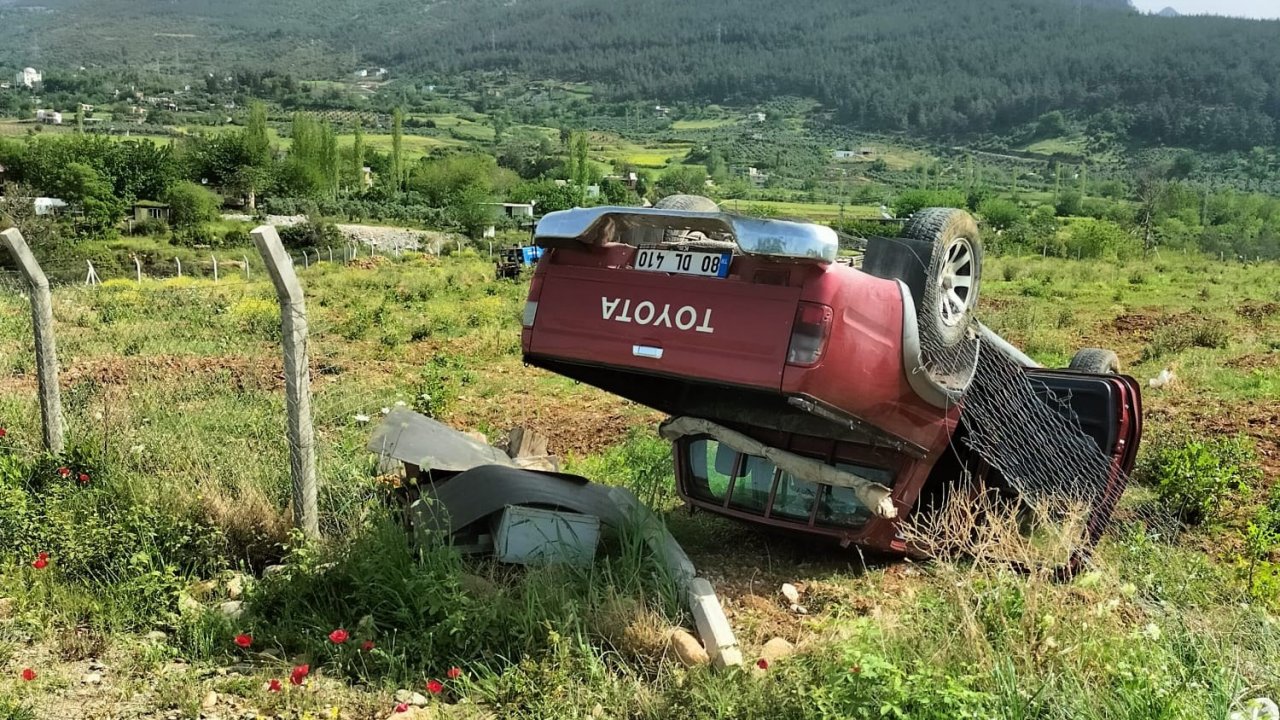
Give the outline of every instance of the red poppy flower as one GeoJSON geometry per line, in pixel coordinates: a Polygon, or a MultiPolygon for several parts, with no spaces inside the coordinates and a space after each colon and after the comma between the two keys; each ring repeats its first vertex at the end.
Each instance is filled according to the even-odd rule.
{"type": "Polygon", "coordinates": [[[21,673],[21,678],[24,682],[28,682],[32,681],[37,677],[36,673],[33,669],[28,667],[23,669],[21,673]]]}
{"type": "Polygon", "coordinates": [[[328,637],[330,641],[336,644],[344,644],[349,638],[349,632],[342,628],[338,628],[331,632],[328,637]]]}
{"type": "Polygon", "coordinates": [[[251,635],[242,633],[235,636],[234,641],[235,644],[240,647],[246,649],[250,648],[253,642],[253,638],[251,635]]]}
{"type": "Polygon", "coordinates": [[[432,679],[426,683],[426,690],[433,695],[438,695],[443,691],[444,687],[438,680],[432,679]]]}
{"type": "Polygon", "coordinates": [[[306,677],[309,675],[310,669],[308,664],[304,664],[295,667],[292,669],[290,677],[290,683],[295,686],[302,685],[306,677]]]}
{"type": "Polygon", "coordinates": [[[401,703],[396,704],[393,711],[396,713],[406,713],[409,707],[407,703],[401,703]]]}
{"type": "Polygon", "coordinates": [[[86,473],[81,472],[78,476],[78,482],[82,485],[87,485],[90,481],[90,476],[86,473]]]}
{"type": "Polygon", "coordinates": [[[275,693],[281,692],[282,688],[281,682],[277,679],[272,678],[268,682],[266,688],[267,691],[275,693]]]}
{"type": "Polygon", "coordinates": [[[37,558],[43,560],[48,560],[50,556],[48,552],[42,552],[37,553],[37,558]]]}
{"type": "Polygon", "coordinates": [[[768,660],[764,658],[760,658],[755,665],[761,670],[766,670],[769,668],[769,664],[768,660]]]}
{"type": "Polygon", "coordinates": [[[451,680],[455,680],[459,678],[462,674],[462,670],[458,667],[454,666],[449,668],[446,674],[447,678],[451,680]]]}
{"type": "Polygon", "coordinates": [[[1,427],[0,428],[0,438],[4,438],[7,434],[7,430],[5,428],[1,427]]]}
{"type": "Polygon", "coordinates": [[[361,647],[362,652],[371,652],[375,647],[375,643],[370,640],[366,640],[362,642],[361,647]]]}
{"type": "Polygon", "coordinates": [[[859,674],[863,671],[860,665],[855,664],[849,668],[849,672],[853,674],[859,674]]]}
{"type": "Polygon", "coordinates": [[[47,553],[41,552],[33,562],[31,563],[32,567],[38,570],[42,570],[48,566],[49,562],[47,553]]]}
{"type": "Polygon", "coordinates": [[[71,476],[71,471],[68,467],[65,466],[58,468],[57,473],[61,478],[67,478],[71,476]]]}

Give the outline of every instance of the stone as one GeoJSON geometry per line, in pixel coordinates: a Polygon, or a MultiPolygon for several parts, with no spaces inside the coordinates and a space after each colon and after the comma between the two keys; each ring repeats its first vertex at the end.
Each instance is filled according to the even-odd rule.
{"type": "Polygon", "coordinates": [[[789,605],[798,605],[800,600],[800,594],[796,586],[790,583],[784,583],[781,587],[781,593],[789,605]]]}
{"type": "Polygon", "coordinates": [[[168,637],[166,633],[155,629],[154,631],[148,632],[145,637],[147,641],[155,643],[162,643],[166,642],[168,637]]]}
{"type": "Polygon", "coordinates": [[[0,598],[0,619],[7,619],[12,617],[14,613],[14,599],[6,597],[4,598],[0,598]]]}
{"type": "Polygon", "coordinates": [[[478,598],[489,597],[498,593],[498,586],[494,583],[486,578],[472,574],[465,573],[460,576],[459,582],[463,590],[468,594],[478,598]]]}
{"type": "Polygon", "coordinates": [[[219,696],[217,692],[213,691],[209,691],[204,697],[201,703],[201,708],[206,711],[211,710],[216,707],[219,701],[219,696]]]}
{"type": "Polygon", "coordinates": [[[203,606],[195,599],[190,595],[186,593],[180,593],[178,599],[178,606],[180,612],[188,614],[195,614],[203,611],[203,606]]]}
{"type": "Polygon", "coordinates": [[[794,654],[796,649],[793,644],[782,638],[775,637],[764,644],[761,650],[761,657],[769,662],[770,666],[771,665],[794,654]]]}
{"type": "Polygon", "coordinates": [[[237,574],[233,574],[227,582],[226,586],[227,596],[232,600],[239,600],[243,594],[245,585],[245,579],[243,575],[237,574]]]}
{"type": "Polygon", "coordinates": [[[287,566],[283,565],[271,565],[264,568],[262,575],[265,578],[278,574],[283,573],[287,570],[287,566]]]}
{"type": "Polygon", "coordinates": [[[235,620],[240,618],[244,615],[243,601],[231,600],[220,604],[218,609],[223,616],[229,619],[235,620]]]}
{"type": "Polygon", "coordinates": [[[405,703],[412,706],[421,707],[428,705],[429,701],[425,696],[420,693],[409,690],[401,690],[395,692],[395,699],[397,703],[405,703]]]}
{"type": "Polygon", "coordinates": [[[187,589],[187,593],[194,599],[202,601],[209,599],[217,588],[218,584],[215,580],[208,580],[191,584],[187,589]]]}
{"type": "Polygon", "coordinates": [[[92,685],[96,685],[101,684],[103,678],[102,677],[101,673],[95,672],[90,672],[81,676],[81,684],[92,685]]]}
{"type": "Polygon", "coordinates": [[[105,664],[101,663],[98,659],[95,658],[90,660],[87,667],[91,671],[105,671],[109,668],[105,664]]]}
{"type": "Polygon", "coordinates": [[[710,657],[699,641],[693,635],[682,629],[676,629],[671,632],[669,639],[671,649],[677,658],[684,667],[692,667],[709,664],[710,657]]]}

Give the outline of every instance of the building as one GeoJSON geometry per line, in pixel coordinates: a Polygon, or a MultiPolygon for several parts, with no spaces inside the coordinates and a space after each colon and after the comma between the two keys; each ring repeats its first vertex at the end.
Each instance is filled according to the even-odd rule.
{"type": "Polygon", "coordinates": [[[535,203],[492,203],[491,205],[500,211],[501,216],[509,218],[519,219],[524,218],[534,218],[535,203]]]}
{"type": "Polygon", "coordinates": [[[28,66],[15,75],[15,84],[29,88],[34,87],[42,82],[42,74],[37,70],[28,66]]]}
{"type": "Polygon", "coordinates": [[[66,202],[58,198],[42,197],[36,197],[33,202],[36,216],[47,216],[54,215],[69,205],[66,202]]]}
{"type": "Polygon", "coordinates": [[[41,123],[55,125],[59,125],[63,124],[63,117],[62,113],[49,109],[38,109],[36,112],[36,120],[41,123]]]}
{"type": "Polygon", "coordinates": [[[836,150],[832,152],[832,158],[835,160],[845,160],[857,157],[857,153],[852,150],[836,150]]]}
{"type": "Polygon", "coordinates": [[[767,119],[767,114],[763,112],[758,112],[749,113],[748,117],[752,122],[761,123],[765,122],[767,119]]]}
{"type": "Polygon", "coordinates": [[[132,213],[134,221],[139,223],[153,221],[161,221],[167,223],[170,221],[171,213],[171,209],[169,205],[161,203],[143,200],[135,202],[133,206],[132,213]]]}
{"type": "Polygon", "coordinates": [[[769,174],[760,171],[754,167],[740,167],[733,170],[734,174],[738,176],[746,179],[754,185],[758,187],[764,186],[769,181],[769,174]]]}

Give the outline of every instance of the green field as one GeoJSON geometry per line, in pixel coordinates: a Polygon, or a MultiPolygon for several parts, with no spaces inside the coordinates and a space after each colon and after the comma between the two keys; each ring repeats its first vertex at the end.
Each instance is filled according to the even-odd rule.
{"type": "MultiPolygon", "coordinates": [[[[655,413],[522,364],[518,323],[526,284],[492,280],[492,265],[468,252],[457,258],[362,259],[352,266],[316,265],[301,271],[309,308],[325,544],[304,546],[288,535],[288,474],[275,300],[265,281],[191,279],[133,282],[127,269],[105,269],[102,287],[58,286],[53,293],[73,454],[64,459],[41,458],[27,306],[21,294],[0,292],[0,427],[0,539],[22,558],[49,552],[51,566],[0,565],[2,660],[0,707],[34,707],[36,718],[109,716],[121,702],[150,718],[171,711],[195,719],[212,690],[217,707],[296,718],[387,718],[397,690],[424,690],[427,679],[443,680],[444,692],[427,700],[443,716],[570,718],[598,706],[602,717],[661,718],[881,717],[886,706],[908,718],[1007,717],[1079,718],[1222,717],[1241,698],[1280,692],[1280,631],[1263,608],[1280,597],[1247,586],[1236,555],[1248,510],[1265,501],[1264,489],[1234,493],[1230,511],[1172,541],[1121,529],[1103,542],[1094,569],[1067,585],[964,559],[908,564],[872,560],[678,509],[666,448],[654,436],[655,413]],[[722,672],[683,668],[667,646],[668,629],[689,623],[648,557],[622,538],[609,541],[593,572],[505,568],[435,544],[412,556],[384,501],[390,491],[363,447],[382,409],[400,401],[493,439],[524,423],[547,433],[572,472],[639,491],[662,514],[699,569],[714,580],[748,660],[748,671],[722,672]],[[246,585],[246,615],[230,621],[218,613],[231,581],[246,585]],[[775,598],[783,581],[798,585],[808,615],[793,614],[775,598]],[[798,652],[755,668],[767,640],[791,640],[798,652]],[[91,657],[110,667],[94,690],[80,682],[91,657]],[[288,687],[290,668],[306,663],[312,674],[305,689],[288,687]],[[64,462],[91,477],[85,484],[62,480],[56,470],[64,462]],[[337,647],[325,636],[337,626],[351,631],[351,644],[337,647]],[[251,579],[276,562],[286,569],[262,581],[251,579]],[[231,642],[237,632],[253,635],[249,651],[231,642]],[[264,689],[272,678],[285,680],[281,694],[264,689]]],[[[1151,262],[1074,262],[1030,257],[990,258],[984,270],[983,320],[1041,361],[1058,367],[1081,346],[1112,347],[1140,381],[1173,367],[1178,382],[1146,393],[1147,449],[1189,437],[1241,433],[1252,437],[1271,475],[1280,446],[1270,420],[1280,408],[1280,303],[1273,265],[1238,266],[1178,255],[1151,262]]],[[[1122,507],[1122,518],[1150,491],[1137,488],[1122,507]]],[[[802,204],[776,204],[789,210],[819,212],[802,204]]]]}

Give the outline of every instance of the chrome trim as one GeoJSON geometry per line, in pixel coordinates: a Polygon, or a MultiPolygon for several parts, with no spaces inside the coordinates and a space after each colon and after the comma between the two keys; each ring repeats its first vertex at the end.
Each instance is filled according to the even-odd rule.
{"type": "Polygon", "coordinates": [[[731,236],[743,254],[833,263],[838,253],[838,235],[831,228],[816,224],[746,217],[722,213],[610,206],[589,208],[579,208],[549,213],[539,221],[535,233],[535,242],[562,240],[577,240],[589,244],[599,244],[605,235],[633,228],[649,228],[700,232],[709,236],[731,236]]]}
{"type": "MultiPolygon", "coordinates": [[[[955,406],[964,395],[964,390],[948,388],[936,382],[929,374],[924,366],[920,341],[918,321],[914,301],[907,285],[902,280],[896,280],[902,296],[903,314],[902,343],[903,364],[908,382],[917,395],[933,406],[943,409],[955,406]]],[[[981,345],[976,352],[981,352],[981,345]]]]}
{"type": "Polygon", "coordinates": [[[633,345],[633,356],[650,359],[661,360],[663,356],[664,352],[663,348],[659,347],[640,345],[633,345]]]}

